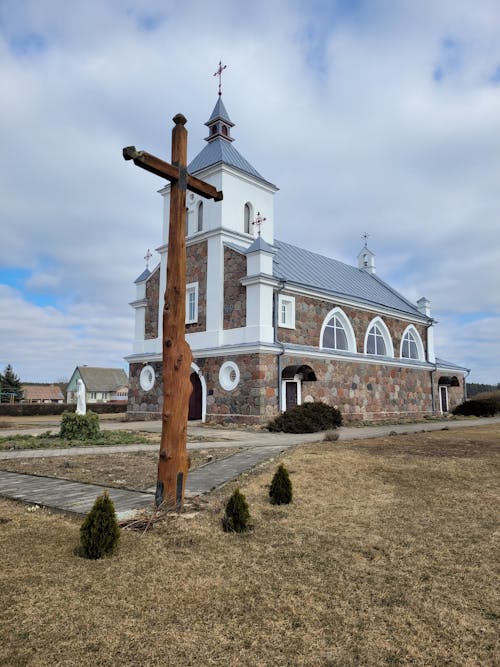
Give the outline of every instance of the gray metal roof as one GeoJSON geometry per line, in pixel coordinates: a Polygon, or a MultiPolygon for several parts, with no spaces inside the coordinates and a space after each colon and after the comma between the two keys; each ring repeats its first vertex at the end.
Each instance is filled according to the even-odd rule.
{"type": "Polygon", "coordinates": [[[115,368],[106,368],[79,366],[77,368],[84,383],[87,391],[113,391],[122,386],[128,386],[128,377],[123,369],[115,368]]]}
{"type": "Polygon", "coordinates": [[[413,316],[426,319],[417,307],[375,275],[361,269],[275,239],[274,245],[278,252],[274,258],[274,275],[280,279],[301,286],[319,290],[330,294],[352,299],[377,307],[381,306],[413,316]]]}
{"type": "Polygon", "coordinates": [[[195,158],[191,162],[188,166],[189,173],[193,174],[206,168],[217,164],[224,163],[261,180],[267,182],[261,175],[237,150],[229,141],[221,137],[217,137],[209,142],[195,158]]]}
{"type": "Polygon", "coordinates": [[[453,370],[470,372],[470,369],[458,365],[452,362],[446,361],[440,358],[436,357],[436,365],[441,369],[453,370]]]}
{"type": "Polygon", "coordinates": [[[151,274],[151,272],[147,267],[134,282],[136,284],[143,282],[147,280],[151,274]]]}
{"type": "Polygon", "coordinates": [[[213,121],[219,119],[225,121],[229,126],[235,126],[230,119],[227,111],[224,105],[220,96],[219,96],[218,100],[211,115],[209,119],[204,125],[209,125],[213,121]]]}
{"type": "Polygon", "coordinates": [[[248,254],[259,251],[263,251],[274,254],[276,253],[276,249],[270,245],[259,235],[255,239],[250,246],[246,251],[246,254],[248,254]]]}

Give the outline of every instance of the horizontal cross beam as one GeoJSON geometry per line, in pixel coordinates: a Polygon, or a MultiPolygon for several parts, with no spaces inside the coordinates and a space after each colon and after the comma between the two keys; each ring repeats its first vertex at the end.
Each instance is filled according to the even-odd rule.
{"type": "Polygon", "coordinates": [[[156,157],[144,151],[137,151],[134,146],[123,148],[123,156],[125,160],[133,160],[134,164],[146,170],[181,186],[185,178],[185,188],[203,197],[217,201],[223,200],[223,193],[214,187],[195,177],[185,172],[185,174],[180,173],[179,168],[156,157]]]}

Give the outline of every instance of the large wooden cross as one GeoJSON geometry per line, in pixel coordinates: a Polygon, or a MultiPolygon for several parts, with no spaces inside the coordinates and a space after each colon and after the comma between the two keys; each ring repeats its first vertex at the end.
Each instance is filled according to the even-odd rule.
{"type": "Polygon", "coordinates": [[[164,297],[162,350],[163,364],[163,385],[162,430],[159,458],[157,487],[155,501],[157,508],[161,505],[179,510],[183,506],[185,485],[188,471],[188,460],[186,446],[189,399],[192,389],[190,378],[192,356],[190,348],[185,338],[186,300],[186,244],[185,240],[186,190],[190,190],[201,196],[219,201],[223,198],[223,193],[207,183],[188,174],[187,169],[187,131],[184,127],[186,119],[181,113],[172,118],[175,125],[172,131],[172,165],[144,151],[137,151],[135,147],[127,147],[123,149],[124,160],[133,160],[135,165],[171,181],[166,292],[164,297]]]}

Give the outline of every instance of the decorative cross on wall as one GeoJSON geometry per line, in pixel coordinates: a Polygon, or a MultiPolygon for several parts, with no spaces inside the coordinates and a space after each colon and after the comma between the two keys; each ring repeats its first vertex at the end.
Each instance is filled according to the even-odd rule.
{"type": "Polygon", "coordinates": [[[259,237],[261,234],[261,228],[263,224],[266,220],[266,218],[261,216],[260,212],[257,212],[257,215],[255,219],[252,223],[253,226],[257,227],[259,237]]]}
{"type": "Polygon", "coordinates": [[[226,69],[227,65],[222,65],[222,61],[219,61],[218,68],[216,72],[215,72],[213,76],[219,76],[218,95],[221,96],[221,80],[222,72],[226,69]]]}

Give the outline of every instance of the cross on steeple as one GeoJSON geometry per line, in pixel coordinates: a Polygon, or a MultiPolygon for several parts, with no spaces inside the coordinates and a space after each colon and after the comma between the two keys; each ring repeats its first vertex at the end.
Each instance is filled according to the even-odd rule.
{"type": "Polygon", "coordinates": [[[361,237],[363,240],[364,238],[365,246],[366,248],[367,246],[367,240],[370,236],[371,235],[366,232],[364,232],[361,237]]]}
{"type": "Polygon", "coordinates": [[[153,256],[149,249],[149,247],[145,256],[144,255],[144,259],[146,262],[146,269],[149,269],[149,262],[150,260],[153,256]]]}
{"type": "Polygon", "coordinates": [[[212,75],[214,76],[218,76],[219,78],[218,91],[218,95],[221,96],[221,80],[222,72],[226,69],[227,65],[222,65],[222,61],[219,61],[218,67],[217,71],[212,75]]]}
{"type": "Polygon", "coordinates": [[[260,212],[257,212],[257,215],[255,219],[252,223],[253,226],[257,227],[258,231],[258,235],[261,236],[261,228],[263,224],[266,220],[266,218],[261,216],[260,212]]]}

